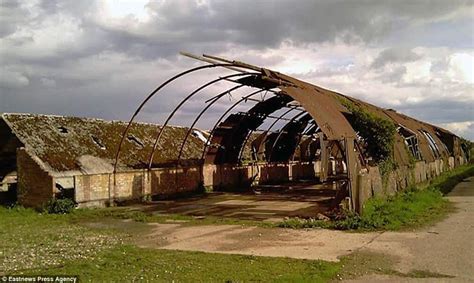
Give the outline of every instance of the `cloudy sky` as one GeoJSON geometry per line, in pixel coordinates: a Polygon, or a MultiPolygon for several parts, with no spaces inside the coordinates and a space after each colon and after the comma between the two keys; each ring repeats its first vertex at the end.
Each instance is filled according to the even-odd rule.
{"type": "MultiPolygon", "coordinates": [[[[213,54],[271,68],[327,88],[443,126],[474,141],[474,1],[414,1],[410,0],[388,1],[372,0],[332,1],[259,1],[255,0],[223,1],[95,0],[61,0],[28,1],[0,0],[0,112],[28,112],[95,117],[127,120],[138,104],[151,90],[170,76],[201,63],[179,55],[179,51],[213,54]]],[[[201,83],[215,78],[220,72],[210,71],[200,73],[173,84],[147,106],[139,120],[161,123],[166,113],[174,107],[179,100],[201,83]]],[[[189,125],[193,116],[203,105],[203,101],[193,101],[180,112],[173,124],[189,125]]],[[[217,104],[199,126],[208,127],[224,109],[217,104]]],[[[203,94],[208,96],[229,86],[221,84],[203,94]]]]}

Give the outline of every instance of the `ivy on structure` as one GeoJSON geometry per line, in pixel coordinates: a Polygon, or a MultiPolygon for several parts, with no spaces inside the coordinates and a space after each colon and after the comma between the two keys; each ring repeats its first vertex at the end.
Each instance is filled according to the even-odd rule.
{"type": "Polygon", "coordinates": [[[379,166],[382,176],[396,168],[396,164],[393,158],[393,154],[396,130],[395,124],[389,120],[369,112],[345,98],[341,98],[341,103],[353,114],[349,122],[356,132],[364,139],[367,144],[366,149],[368,154],[374,161],[379,166]]]}

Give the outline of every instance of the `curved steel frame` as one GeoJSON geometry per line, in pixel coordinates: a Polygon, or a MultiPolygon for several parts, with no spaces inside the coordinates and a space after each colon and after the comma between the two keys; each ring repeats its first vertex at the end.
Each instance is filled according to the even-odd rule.
{"type": "MultiPolygon", "coordinates": [[[[147,102],[164,87],[175,80],[187,74],[201,70],[213,68],[218,67],[238,67],[247,68],[239,64],[231,63],[223,63],[221,64],[214,64],[204,65],[193,68],[187,70],[177,74],[161,84],[146,97],[139,106],[134,113],[128,123],[123,133],[116,153],[113,172],[114,176],[117,170],[118,161],[120,156],[121,149],[123,145],[123,143],[132,123],[138,114],[142,109],[147,102]]],[[[251,67],[246,69],[252,69],[251,67]]],[[[115,179],[114,182],[115,184],[115,179]]]]}
{"type": "Polygon", "coordinates": [[[193,122],[189,128],[181,145],[177,160],[177,165],[179,165],[184,147],[185,143],[186,143],[189,136],[195,125],[199,120],[204,113],[216,102],[222,97],[227,94],[230,94],[230,92],[240,88],[244,86],[245,85],[238,85],[234,87],[225,91],[216,96],[213,100],[211,100],[209,104],[207,104],[205,108],[200,112],[193,122]]]}
{"type": "Polygon", "coordinates": [[[227,76],[221,77],[217,79],[211,81],[199,87],[192,92],[180,102],[170,114],[165,121],[165,122],[161,127],[157,133],[150,156],[148,162],[148,169],[151,169],[155,152],[156,150],[162,135],[167,125],[174,115],[181,107],[186,102],[190,99],[197,93],[211,85],[223,80],[227,80],[228,78],[249,75],[258,75],[258,73],[245,72],[245,73],[232,74],[227,76]]]}
{"type": "MultiPolygon", "coordinates": [[[[334,111],[334,115],[312,117],[322,123],[329,121],[327,126],[321,129],[328,139],[337,146],[347,163],[347,188],[349,188],[349,195],[354,203],[352,192],[355,186],[354,171],[357,167],[357,158],[352,151],[358,151],[361,159],[361,154],[358,143],[354,138],[354,131],[342,114],[338,112],[338,104],[330,99],[327,95],[316,101],[305,94],[315,94],[314,90],[305,87],[306,83],[295,80],[277,72],[237,61],[232,61],[214,56],[204,55],[203,57],[182,53],[186,56],[209,63],[209,64],[192,68],[177,74],[165,81],[144,98],[131,117],[122,133],[117,149],[113,166],[114,183],[113,187],[109,186],[109,199],[111,195],[111,187],[115,192],[116,184],[116,175],[123,144],[134,120],[143,108],[159,91],[172,82],[188,74],[202,70],[219,67],[227,68],[242,73],[231,75],[211,81],[197,88],[184,99],[178,105],[169,115],[165,122],[157,132],[155,138],[148,162],[148,170],[152,167],[155,153],[166,126],[183,104],[201,90],[219,81],[224,80],[232,81],[241,84],[225,91],[207,101],[209,102],[193,121],[186,134],[181,145],[176,163],[176,168],[180,165],[184,147],[194,127],[201,117],[211,106],[228,93],[244,86],[254,87],[258,90],[242,98],[225,111],[214,126],[204,146],[201,158],[202,161],[219,124],[236,106],[250,97],[265,90],[269,91],[274,88],[278,88],[291,98],[301,100],[305,103],[309,112],[305,109],[301,110],[297,107],[292,108],[279,117],[271,117],[278,119],[265,131],[266,135],[278,121],[293,110],[297,109],[303,112],[296,115],[285,125],[281,128],[271,147],[268,158],[265,159],[270,162],[276,146],[286,128],[298,117],[305,115],[318,114],[314,111],[334,111]],[[246,75],[258,75],[263,82],[242,82],[228,79],[231,78],[246,75]],[[327,103],[328,107],[322,107],[321,103],[327,103]],[[257,72],[252,74],[251,70],[257,72]]],[[[240,129],[238,143],[242,145],[239,153],[236,144],[232,147],[233,161],[240,163],[244,149],[248,142],[250,136],[255,130],[234,125],[231,130],[240,129]],[[244,141],[240,140],[247,133],[244,141]]],[[[295,127],[294,135],[302,135],[320,127],[310,127],[301,129],[295,127]]],[[[268,114],[260,117],[262,121],[269,118],[268,114]]],[[[178,170],[175,170],[176,178],[178,178],[178,170]]],[[[264,143],[267,138],[268,135],[263,138],[264,143]]],[[[232,137],[228,142],[233,143],[232,137]]],[[[273,111],[273,107],[266,112],[273,111]]],[[[289,107],[283,105],[279,108],[289,107]]],[[[301,143],[301,138],[296,143],[301,143]]],[[[175,185],[179,186],[177,180],[175,185]]],[[[257,128],[252,125],[252,129],[257,128]]]]}
{"type": "Polygon", "coordinates": [[[217,121],[210,132],[209,136],[206,143],[205,144],[201,158],[202,159],[204,159],[207,150],[215,131],[217,127],[225,116],[238,105],[242,102],[247,100],[247,99],[264,91],[264,89],[260,89],[242,98],[238,101],[235,103],[224,112],[217,121]]]}
{"type": "MultiPolygon", "coordinates": [[[[262,135],[264,134],[268,134],[268,133],[278,121],[279,121],[285,116],[289,113],[296,109],[291,108],[286,111],[274,120],[274,121],[267,129],[262,135]]],[[[253,130],[249,132],[244,142],[240,152],[239,155],[239,159],[238,157],[239,162],[240,162],[242,158],[243,152],[251,135],[254,131],[253,130]]],[[[279,108],[282,109],[283,107],[279,108]]],[[[256,161],[258,161],[257,159],[256,161]]]]}
{"type": "Polygon", "coordinates": [[[308,112],[301,112],[293,117],[280,131],[273,144],[268,157],[268,162],[270,162],[273,154],[274,149],[278,141],[282,135],[284,130],[285,129],[289,127],[295,120],[301,116],[303,116],[303,114],[310,115],[308,112]]]}

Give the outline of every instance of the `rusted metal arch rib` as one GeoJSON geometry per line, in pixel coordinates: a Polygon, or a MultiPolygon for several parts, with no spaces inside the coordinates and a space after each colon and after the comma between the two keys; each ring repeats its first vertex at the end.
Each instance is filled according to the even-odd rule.
{"type": "MultiPolygon", "coordinates": [[[[262,135],[265,134],[265,135],[268,134],[275,124],[279,121],[285,116],[289,113],[296,109],[294,108],[290,108],[282,114],[276,118],[273,122],[262,135]]],[[[238,159],[239,163],[241,161],[244,150],[247,143],[251,135],[254,131],[252,129],[248,134],[240,150],[239,156],[238,159]]],[[[281,109],[285,107],[281,107],[280,109],[281,109]]]]}
{"type": "Polygon", "coordinates": [[[179,165],[184,147],[191,132],[196,124],[204,113],[216,102],[222,97],[226,94],[238,89],[244,86],[245,85],[240,85],[233,87],[223,92],[208,104],[206,106],[198,115],[195,119],[192,124],[189,128],[181,145],[176,164],[179,165]]]}
{"type": "MultiPolygon", "coordinates": [[[[297,147],[301,145],[302,144],[302,140],[303,136],[307,135],[311,135],[318,131],[320,128],[314,119],[313,120],[313,124],[303,132],[298,143],[298,145],[297,147]]],[[[308,145],[308,147],[315,141],[313,141],[311,140],[308,145]]]]}
{"type": "Polygon", "coordinates": [[[304,114],[311,115],[307,112],[301,112],[293,117],[290,122],[287,123],[280,131],[273,144],[268,157],[268,162],[270,162],[276,145],[277,144],[285,129],[291,125],[295,120],[304,114]]]}
{"type": "Polygon", "coordinates": [[[213,64],[215,63],[207,65],[199,66],[185,71],[178,74],[172,77],[160,85],[145,98],[136,110],[129,121],[123,133],[116,153],[113,172],[114,176],[116,172],[121,150],[123,143],[132,123],[138,114],[149,100],[164,87],[175,80],[187,74],[200,70],[218,67],[229,67],[236,66],[243,67],[233,63],[213,64]]]}
{"type": "MultiPolygon", "coordinates": [[[[274,121],[267,129],[263,134],[267,135],[271,130],[275,124],[279,121],[285,116],[289,113],[297,109],[295,108],[290,108],[274,120],[274,121]]],[[[250,131],[245,140],[239,154],[239,162],[241,161],[244,150],[247,143],[251,135],[254,131],[250,131]]],[[[266,136],[263,142],[264,143],[266,139],[266,136]]],[[[280,108],[281,109],[285,107],[280,108]]]]}
{"type": "MultiPolygon", "coordinates": [[[[309,127],[304,130],[301,134],[297,143],[297,145],[295,148],[295,152],[299,145],[300,146],[301,146],[303,137],[306,135],[311,135],[317,131],[319,129],[320,129],[315,120],[313,119],[307,123],[310,124],[309,127]]],[[[311,140],[309,144],[311,144],[314,142],[312,141],[311,140]]],[[[294,159],[294,152],[293,154],[293,161],[294,159]]]]}
{"type": "Polygon", "coordinates": [[[169,115],[157,133],[150,156],[148,162],[148,169],[150,170],[152,166],[153,162],[154,155],[162,135],[165,129],[169,122],[172,118],[185,102],[186,102],[190,99],[197,93],[211,85],[231,77],[236,77],[248,75],[257,75],[260,73],[250,72],[244,72],[246,73],[233,74],[215,79],[197,88],[181,101],[169,115]]]}
{"type": "Polygon", "coordinates": [[[242,98],[238,101],[235,103],[224,112],[217,121],[210,132],[209,136],[206,143],[205,144],[201,158],[203,160],[205,157],[208,148],[215,131],[219,124],[226,115],[238,105],[242,102],[247,100],[251,97],[263,91],[264,91],[264,89],[260,89],[242,98]]]}

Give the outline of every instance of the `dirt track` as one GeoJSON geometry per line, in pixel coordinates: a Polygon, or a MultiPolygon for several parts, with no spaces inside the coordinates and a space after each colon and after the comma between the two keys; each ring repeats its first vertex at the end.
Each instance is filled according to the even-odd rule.
{"type": "MultiPolygon", "coordinates": [[[[474,282],[474,176],[456,186],[448,197],[456,206],[458,210],[443,221],[432,227],[425,228],[414,232],[351,233],[321,229],[305,230],[277,229],[270,229],[255,227],[243,227],[235,225],[209,226],[185,226],[178,224],[149,224],[154,225],[152,232],[141,238],[138,244],[144,247],[224,253],[243,254],[266,256],[275,256],[336,261],[338,257],[349,254],[355,251],[367,251],[387,254],[398,259],[394,269],[404,273],[414,270],[422,270],[445,275],[453,276],[455,278],[438,278],[439,282],[474,282]]],[[[377,281],[400,282],[403,278],[382,276],[376,276],[363,277],[357,282],[377,281]]],[[[434,277],[425,282],[433,282],[434,277]]]]}
{"type": "MultiPolygon", "coordinates": [[[[405,272],[412,270],[423,270],[453,276],[454,278],[427,279],[423,282],[474,282],[474,176],[457,185],[455,189],[447,197],[453,202],[459,210],[443,221],[434,226],[416,232],[402,233],[387,232],[377,237],[374,241],[362,248],[396,256],[399,261],[395,268],[400,271],[405,272]]],[[[410,282],[416,279],[401,279],[397,277],[375,276],[370,276],[353,282],[383,281],[390,282],[410,282]]]]}

